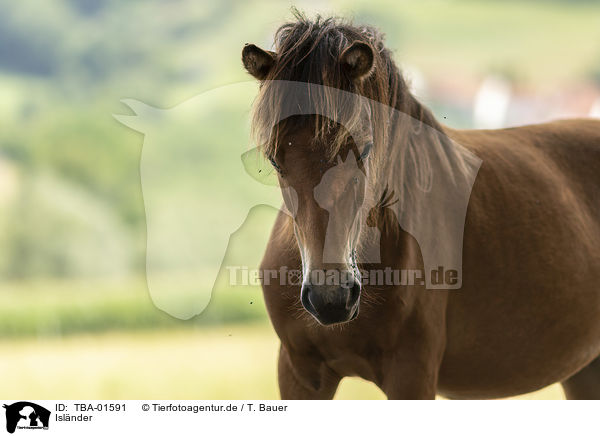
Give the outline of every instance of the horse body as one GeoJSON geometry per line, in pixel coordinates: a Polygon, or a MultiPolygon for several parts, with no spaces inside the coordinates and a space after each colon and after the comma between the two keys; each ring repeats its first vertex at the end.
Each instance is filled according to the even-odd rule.
{"type": "Polygon", "coordinates": [[[473,150],[484,160],[471,195],[465,226],[464,245],[464,282],[461,291],[449,292],[447,310],[447,343],[440,375],[440,390],[454,396],[479,397],[499,397],[528,392],[567,378],[600,354],[600,201],[600,121],[560,121],[559,122],[504,130],[449,132],[451,136],[473,150]]]}
{"type": "MultiPolygon", "coordinates": [[[[244,65],[257,79],[320,80],[342,72],[339,87],[347,86],[344,77],[353,79],[359,91],[385,97],[389,104],[439,131],[483,160],[471,191],[464,228],[461,290],[429,290],[423,283],[364,287],[359,300],[351,299],[336,287],[315,287],[305,279],[301,286],[277,280],[263,283],[266,305],[274,327],[281,340],[278,373],[282,398],[332,398],[341,378],[354,375],[376,383],[390,399],[433,399],[437,393],[453,398],[497,398],[525,393],[561,381],[569,398],[600,398],[600,170],[600,121],[576,120],[498,130],[455,130],[439,125],[428,111],[411,96],[373,29],[338,26],[334,21],[311,23],[302,20],[286,26],[280,40],[279,54],[248,46],[243,51],[244,65]],[[330,62],[334,48],[342,66],[316,73],[313,64],[330,62]],[[377,88],[393,82],[394,94],[377,92],[377,88]],[[386,72],[379,77],[372,77],[373,62],[386,72]],[[378,47],[379,59],[369,47],[378,47]],[[314,293],[319,304],[309,303],[314,293]]],[[[322,149],[328,138],[313,139],[315,129],[306,121],[281,132],[280,147],[269,156],[280,172],[280,183],[296,190],[294,219],[282,211],[278,216],[261,266],[265,273],[283,268],[301,270],[306,277],[311,269],[327,268],[317,257],[324,243],[328,217],[311,196],[323,173],[332,167],[322,149]]],[[[380,230],[380,262],[375,265],[359,262],[360,269],[424,270],[423,256],[417,239],[403,229],[397,216],[383,201],[369,224],[380,230]]],[[[341,179],[337,181],[347,189],[339,197],[346,203],[367,193],[341,179]]],[[[399,140],[388,147],[411,141],[411,131],[400,130],[399,140]]],[[[348,269],[344,253],[337,268],[348,269]]],[[[273,98],[263,96],[264,104],[273,107],[273,98]]],[[[339,214],[335,220],[350,228],[339,214]]],[[[435,140],[433,135],[424,135],[427,141],[435,140]]]]}

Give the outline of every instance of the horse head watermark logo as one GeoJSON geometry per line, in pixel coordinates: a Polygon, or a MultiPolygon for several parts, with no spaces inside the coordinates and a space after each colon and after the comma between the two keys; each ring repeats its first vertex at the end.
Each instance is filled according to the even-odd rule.
{"type": "Polygon", "coordinates": [[[6,428],[9,433],[14,433],[16,429],[48,429],[51,412],[47,409],[34,403],[25,401],[21,401],[8,405],[4,405],[6,417],[6,428]]]}
{"type": "Polygon", "coordinates": [[[265,205],[286,212],[296,224],[304,218],[306,197],[328,215],[319,255],[312,249],[308,260],[306,247],[299,243],[305,276],[309,271],[311,262],[338,264],[359,280],[357,262],[375,264],[380,260],[380,233],[377,226],[367,225],[370,210],[383,202],[394,214],[399,225],[419,242],[425,266],[426,288],[456,289],[461,287],[462,238],[468,200],[481,161],[438,131],[402,113],[361,96],[312,84],[281,81],[273,85],[291,103],[279,108],[270,108],[258,130],[259,145],[250,147],[249,103],[256,93],[256,85],[250,82],[230,85],[203,93],[170,109],[158,109],[132,99],[122,100],[136,115],[115,115],[116,119],[144,135],[140,171],[147,226],[146,271],[149,290],[155,305],[175,317],[187,319],[202,312],[207,305],[224,261],[231,235],[242,225],[255,206],[265,205]],[[334,157],[328,170],[316,175],[309,189],[302,183],[292,183],[279,177],[276,161],[265,152],[265,144],[278,141],[270,135],[278,123],[299,115],[327,117],[347,131],[355,146],[354,152],[334,157]],[[398,146],[385,151],[396,155],[369,157],[375,164],[366,164],[366,155],[373,149],[381,149],[382,144],[374,143],[377,128],[395,132],[411,130],[412,143],[406,144],[398,137],[398,146]],[[342,107],[359,108],[353,112],[315,106],[311,101],[318,94],[343,102],[342,107]],[[440,284],[432,280],[430,273],[441,267],[458,271],[455,282],[440,284]],[[386,126],[374,125],[373,113],[387,113],[386,126]]]}

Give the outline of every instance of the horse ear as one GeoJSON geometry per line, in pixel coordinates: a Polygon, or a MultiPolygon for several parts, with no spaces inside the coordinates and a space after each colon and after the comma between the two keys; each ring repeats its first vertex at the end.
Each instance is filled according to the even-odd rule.
{"type": "Polygon", "coordinates": [[[343,69],[347,71],[350,77],[355,80],[359,80],[367,75],[372,71],[374,62],[374,54],[372,48],[366,42],[356,41],[344,50],[340,56],[340,60],[343,69]]]}
{"type": "Polygon", "coordinates": [[[275,53],[270,51],[266,51],[253,44],[246,44],[242,51],[242,62],[247,71],[258,80],[264,80],[275,63],[275,53]]]}

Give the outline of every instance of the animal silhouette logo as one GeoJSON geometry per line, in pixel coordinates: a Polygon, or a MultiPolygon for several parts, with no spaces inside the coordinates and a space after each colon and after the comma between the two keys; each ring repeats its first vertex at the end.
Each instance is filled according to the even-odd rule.
{"type": "Polygon", "coordinates": [[[136,100],[128,99],[122,100],[136,115],[114,115],[117,120],[144,135],[140,164],[140,176],[147,225],[146,276],[150,295],[155,306],[178,319],[188,319],[201,313],[208,305],[224,263],[231,237],[247,221],[253,208],[263,205],[279,211],[282,201],[276,178],[273,183],[273,171],[258,151],[248,146],[249,135],[246,129],[248,107],[239,107],[239,99],[250,102],[255,89],[253,83],[242,83],[214,89],[189,99],[169,109],[156,108],[136,100]]]}
{"type": "Polygon", "coordinates": [[[6,410],[6,428],[9,433],[14,433],[16,429],[48,429],[51,412],[47,409],[35,403],[25,401],[21,401],[8,405],[2,405],[6,410]]]}

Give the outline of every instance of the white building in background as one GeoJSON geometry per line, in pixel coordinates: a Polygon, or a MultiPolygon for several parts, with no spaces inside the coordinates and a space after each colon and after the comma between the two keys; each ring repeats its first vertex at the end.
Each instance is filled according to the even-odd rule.
{"type": "Polygon", "coordinates": [[[505,79],[499,76],[493,75],[484,79],[475,96],[473,111],[473,124],[475,128],[488,129],[500,128],[506,125],[507,114],[511,99],[512,89],[510,83],[505,79]]]}
{"type": "Polygon", "coordinates": [[[410,92],[418,98],[426,98],[428,94],[428,90],[427,81],[424,74],[416,67],[413,65],[402,64],[402,74],[408,85],[410,92]]]}
{"type": "Polygon", "coordinates": [[[600,97],[597,97],[590,109],[589,113],[589,117],[600,118],[600,97]]]}

